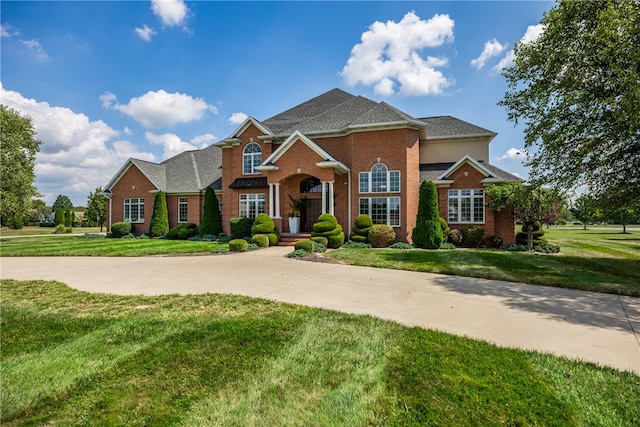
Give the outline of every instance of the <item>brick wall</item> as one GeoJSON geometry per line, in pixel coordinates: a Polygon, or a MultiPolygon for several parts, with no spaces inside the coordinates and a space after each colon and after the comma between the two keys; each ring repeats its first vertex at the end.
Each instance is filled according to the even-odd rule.
{"type": "Polygon", "coordinates": [[[111,224],[124,221],[124,199],[135,198],[144,198],[144,223],[134,223],[133,225],[135,234],[140,234],[148,232],[150,220],[152,216],[155,194],[150,192],[157,189],[133,163],[112,189],[111,209],[106,209],[111,212],[112,218],[107,218],[107,224],[111,224]]]}

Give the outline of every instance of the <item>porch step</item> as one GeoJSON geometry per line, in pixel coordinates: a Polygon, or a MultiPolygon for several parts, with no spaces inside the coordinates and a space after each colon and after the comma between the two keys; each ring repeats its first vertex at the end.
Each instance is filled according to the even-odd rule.
{"type": "Polygon", "coordinates": [[[282,233],[278,242],[278,246],[295,246],[296,242],[300,240],[307,240],[312,236],[308,233],[300,233],[296,234],[286,233],[282,233]]]}

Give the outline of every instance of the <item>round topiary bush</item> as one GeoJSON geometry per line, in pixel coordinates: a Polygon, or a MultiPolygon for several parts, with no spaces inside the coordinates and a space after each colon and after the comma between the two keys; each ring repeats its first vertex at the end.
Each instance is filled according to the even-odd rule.
{"type": "Polygon", "coordinates": [[[327,240],[327,247],[332,248],[338,248],[344,243],[345,237],[342,227],[337,221],[337,219],[332,215],[327,213],[319,216],[318,221],[313,226],[313,230],[311,234],[312,237],[325,237],[327,240]]]}
{"type": "Polygon", "coordinates": [[[269,242],[269,246],[275,246],[278,244],[279,238],[279,234],[274,232],[267,234],[267,235],[269,242]]]}
{"type": "Polygon", "coordinates": [[[373,225],[369,231],[369,241],[373,247],[379,248],[388,247],[394,242],[396,238],[396,234],[392,227],[388,225],[384,224],[377,224],[373,225]]]}
{"type": "Polygon", "coordinates": [[[306,251],[310,253],[313,252],[314,248],[314,243],[310,240],[301,240],[297,242],[296,241],[295,248],[296,250],[301,249],[306,251]]]}
{"type": "Polygon", "coordinates": [[[229,250],[233,252],[243,252],[247,251],[248,247],[248,244],[246,240],[242,239],[234,239],[229,242],[229,250]]]}
{"type": "Polygon", "coordinates": [[[267,247],[268,247],[270,243],[269,239],[269,235],[265,234],[254,234],[251,239],[252,242],[262,248],[267,247]]]}
{"type": "Polygon", "coordinates": [[[111,229],[111,237],[116,238],[120,238],[130,233],[131,233],[132,227],[131,223],[129,222],[117,222],[112,224],[111,229]]]}
{"type": "Polygon", "coordinates": [[[257,215],[253,224],[251,227],[251,235],[260,234],[269,234],[273,232],[275,228],[275,224],[272,218],[268,214],[264,213],[261,213],[257,215]]]}
{"type": "Polygon", "coordinates": [[[368,243],[368,233],[373,225],[371,218],[365,214],[361,214],[356,218],[353,230],[353,233],[349,237],[349,239],[355,242],[368,243]]]}
{"type": "Polygon", "coordinates": [[[485,232],[484,227],[472,226],[462,228],[463,240],[463,245],[467,247],[473,248],[477,248],[480,244],[484,238],[485,232]]]}

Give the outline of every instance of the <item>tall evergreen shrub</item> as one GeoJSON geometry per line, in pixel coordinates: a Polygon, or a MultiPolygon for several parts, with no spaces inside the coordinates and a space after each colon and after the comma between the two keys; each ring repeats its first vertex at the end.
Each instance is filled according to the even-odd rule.
{"type": "Polygon", "coordinates": [[[74,214],[72,210],[68,208],[65,214],[65,226],[67,227],[71,227],[73,226],[73,222],[74,214]]]}
{"type": "Polygon", "coordinates": [[[212,187],[208,187],[205,191],[202,222],[201,221],[199,232],[200,236],[209,235],[218,236],[222,231],[222,218],[217,197],[212,187]]]}
{"type": "Polygon", "coordinates": [[[168,211],[166,201],[166,196],[164,192],[158,191],[155,196],[153,212],[150,223],[149,232],[149,237],[158,237],[165,236],[169,231],[168,211]]]}
{"type": "Polygon", "coordinates": [[[54,221],[56,225],[65,225],[65,211],[60,207],[59,207],[55,209],[55,216],[54,221]]]}
{"type": "Polygon", "coordinates": [[[434,182],[424,180],[420,186],[418,210],[416,220],[416,225],[412,233],[412,239],[414,244],[418,247],[425,249],[438,249],[443,241],[443,231],[440,222],[437,191],[434,182]]]}

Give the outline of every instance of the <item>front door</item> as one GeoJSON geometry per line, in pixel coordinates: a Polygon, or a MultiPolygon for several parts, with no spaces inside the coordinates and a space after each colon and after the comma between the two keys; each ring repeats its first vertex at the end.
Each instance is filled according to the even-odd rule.
{"type": "Polygon", "coordinates": [[[322,199],[306,199],[305,208],[302,215],[301,220],[301,232],[311,232],[313,228],[313,224],[315,223],[322,212],[322,199]]]}

